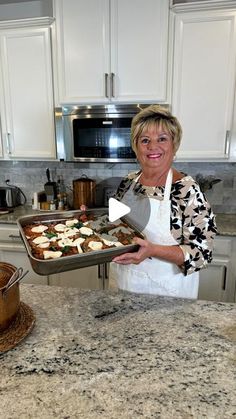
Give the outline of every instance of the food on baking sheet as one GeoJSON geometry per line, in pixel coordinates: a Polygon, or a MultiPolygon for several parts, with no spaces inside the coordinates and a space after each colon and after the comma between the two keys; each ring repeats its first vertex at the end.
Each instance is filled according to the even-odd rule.
{"type": "Polygon", "coordinates": [[[110,223],[107,215],[98,216],[83,213],[79,214],[77,218],[74,217],[66,220],[37,222],[28,224],[23,227],[24,234],[30,246],[32,255],[38,259],[44,260],[62,258],[60,257],[79,254],[133,244],[133,237],[138,233],[127,224],[120,220],[110,223]]]}

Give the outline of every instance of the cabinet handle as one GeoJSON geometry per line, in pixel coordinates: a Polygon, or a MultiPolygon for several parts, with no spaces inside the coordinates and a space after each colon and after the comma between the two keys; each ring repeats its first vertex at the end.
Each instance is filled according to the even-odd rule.
{"type": "Polygon", "coordinates": [[[115,84],[114,86],[115,73],[111,73],[111,95],[114,99],[115,95],[115,84]]]}
{"type": "Polygon", "coordinates": [[[108,265],[109,264],[105,263],[105,279],[108,279],[109,275],[108,277],[109,274],[108,273],[108,265]]]}
{"type": "Polygon", "coordinates": [[[9,238],[14,239],[20,240],[22,238],[18,235],[11,234],[10,233],[9,238]]]}
{"type": "Polygon", "coordinates": [[[225,148],[224,152],[226,156],[227,155],[229,154],[229,150],[230,140],[229,142],[230,138],[230,130],[228,130],[226,131],[225,140],[225,148]]]}
{"type": "Polygon", "coordinates": [[[8,131],[7,133],[7,151],[9,155],[12,154],[11,147],[11,140],[10,142],[11,138],[11,135],[8,131]]]}
{"type": "Polygon", "coordinates": [[[105,97],[109,98],[107,97],[109,97],[108,92],[108,73],[105,73],[105,97]]]}
{"type": "Polygon", "coordinates": [[[102,265],[98,264],[98,278],[101,279],[102,277],[101,270],[101,266],[102,265]]]}
{"type": "Polygon", "coordinates": [[[227,272],[227,266],[225,265],[223,265],[223,277],[222,286],[222,290],[224,290],[225,292],[226,288],[227,272]]]}

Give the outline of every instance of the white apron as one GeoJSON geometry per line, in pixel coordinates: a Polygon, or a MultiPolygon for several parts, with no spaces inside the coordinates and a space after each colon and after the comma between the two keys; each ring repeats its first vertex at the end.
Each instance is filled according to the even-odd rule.
{"type": "MultiPolygon", "coordinates": [[[[138,293],[143,293],[184,298],[196,299],[198,295],[199,279],[198,271],[186,277],[181,271],[176,264],[153,257],[152,259],[147,259],[139,264],[122,265],[112,262],[110,269],[111,276],[116,280],[117,284],[120,289],[138,293]]],[[[170,230],[171,205],[170,196],[172,181],[172,170],[170,169],[167,178],[165,187],[164,198],[162,201],[152,198],[145,198],[150,200],[151,212],[148,223],[143,231],[143,233],[150,242],[163,245],[179,245],[173,237],[170,230]]],[[[134,202],[139,198],[134,196],[132,188],[129,189],[125,195],[123,202],[131,207],[138,204],[134,202]]]]}

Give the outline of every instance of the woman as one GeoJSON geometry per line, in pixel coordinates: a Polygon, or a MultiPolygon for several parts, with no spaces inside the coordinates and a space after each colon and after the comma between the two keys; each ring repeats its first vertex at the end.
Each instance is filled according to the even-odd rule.
{"type": "Polygon", "coordinates": [[[136,237],[136,243],[140,246],[137,252],[124,254],[114,258],[111,264],[111,276],[115,278],[119,288],[133,292],[146,293],[195,299],[198,295],[199,279],[199,270],[207,265],[212,259],[213,239],[216,233],[215,217],[199,186],[191,177],[179,172],[172,166],[175,154],[179,147],[182,134],[182,129],[177,119],[166,109],[158,105],[152,105],[144,109],[133,118],[131,129],[131,143],[141,167],[141,171],[128,175],[121,183],[117,192],[116,198],[132,208],[135,209],[135,220],[142,219],[149,210],[150,215],[143,232],[145,240],[136,237]]]}

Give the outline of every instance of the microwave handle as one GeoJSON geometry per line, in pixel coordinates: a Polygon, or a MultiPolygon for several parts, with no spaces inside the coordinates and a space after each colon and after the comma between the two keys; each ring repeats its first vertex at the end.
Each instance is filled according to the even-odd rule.
{"type": "Polygon", "coordinates": [[[108,73],[105,73],[105,97],[108,98],[109,98],[108,91],[108,73]]]}

